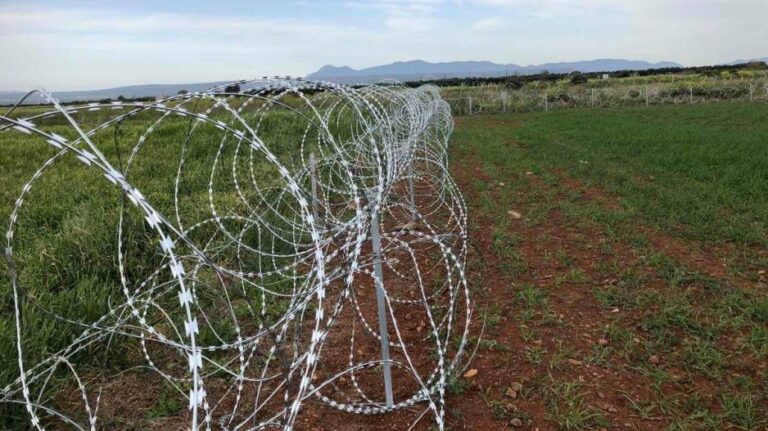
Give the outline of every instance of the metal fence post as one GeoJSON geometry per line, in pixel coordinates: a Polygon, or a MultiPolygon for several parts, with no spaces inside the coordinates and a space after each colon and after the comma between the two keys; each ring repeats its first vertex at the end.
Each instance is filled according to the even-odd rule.
{"type": "Polygon", "coordinates": [[[413,165],[413,161],[412,159],[408,166],[407,177],[408,175],[408,185],[409,191],[410,209],[413,217],[415,218],[416,213],[415,196],[414,190],[413,165]]]}
{"type": "Polygon", "coordinates": [[[310,153],[309,158],[309,163],[311,182],[312,202],[313,216],[316,223],[319,223],[319,208],[318,191],[318,187],[316,161],[314,153],[310,153]]]}
{"type": "Polygon", "coordinates": [[[544,104],[545,112],[548,112],[548,98],[545,90],[544,95],[544,104]]]}
{"type": "Polygon", "coordinates": [[[649,87],[647,84],[645,87],[645,102],[647,108],[650,104],[649,93],[649,87]]]}
{"type": "Polygon", "coordinates": [[[595,106],[595,90],[593,87],[591,90],[591,107],[594,108],[595,106]]]}
{"type": "Polygon", "coordinates": [[[376,291],[377,307],[379,326],[385,394],[387,407],[390,408],[394,405],[393,395],[391,369],[389,349],[388,331],[385,296],[383,278],[381,248],[381,243],[379,229],[379,220],[378,213],[376,208],[371,207],[369,210],[371,215],[371,223],[370,230],[374,263],[374,280],[376,291]]]}
{"type": "Polygon", "coordinates": [[[472,98],[470,95],[468,98],[469,114],[467,115],[472,115],[473,106],[472,105],[472,98]]]}

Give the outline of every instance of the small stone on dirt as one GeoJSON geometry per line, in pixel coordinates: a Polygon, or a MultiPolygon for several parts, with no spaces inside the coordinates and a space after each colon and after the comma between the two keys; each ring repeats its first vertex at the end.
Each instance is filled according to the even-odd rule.
{"type": "Polygon", "coordinates": [[[610,413],[614,413],[618,412],[618,409],[613,405],[609,403],[605,402],[600,402],[597,404],[599,408],[606,411],[610,413]]]}
{"type": "Polygon", "coordinates": [[[525,175],[529,175],[529,176],[534,174],[535,173],[531,171],[527,171],[526,173],[525,171],[525,175]]]}
{"type": "Polygon", "coordinates": [[[512,382],[510,385],[510,389],[515,390],[513,391],[519,392],[522,390],[523,386],[521,383],[517,382],[512,382]]]}
{"type": "Polygon", "coordinates": [[[504,395],[512,399],[516,399],[518,394],[516,393],[518,392],[511,388],[513,387],[508,387],[504,395]]]}
{"type": "Polygon", "coordinates": [[[660,359],[658,355],[654,355],[649,358],[649,362],[655,365],[660,363],[660,359]]]}
{"type": "Polygon", "coordinates": [[[522,216],[519,212],[512,210],[510,210],[506,213],[514,219],[518,220],[522,218],[522,216]]]}
{"type": "Polygon", "coordinates": [[[517,418],[514,418],[510,420],[510,424],[512,427],[516,427],[516,428],[524,426],[523,425],[523,423],[521,419],[517,418]]]}
{"type": "Polygon", "coordinates": [[[571,358],[569,358],[568,361],[568,363],[574,366],[579,366],[583,365],[583,362],[579,360],[571,358]]]}
{"type": "Polygon", "coordinates": [[[504,187],[505,185],[505,183],[504,182],[500,182],[498,183],[499,187],[504,187]]]}
{"type": "Polygon", "coordinates": [[[608,340],[604,338],[600,338],[597,342],[599,345],[604,346],[608,345],[609,343],[609,341],[608,340]]]}
{"type": "Polygon", "coordinates": [[[478,370],[476,369],[471,369],[469,370],[463,374],[463,377],[467,378],[471,378],[476,376],[478,374],[478,370]]]}

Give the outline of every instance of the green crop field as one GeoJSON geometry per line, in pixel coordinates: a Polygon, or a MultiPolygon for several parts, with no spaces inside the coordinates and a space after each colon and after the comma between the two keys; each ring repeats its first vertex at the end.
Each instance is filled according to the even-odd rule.
{"type": "MultiPolygon", "coordinates": [[[[488,333],[481,343],[476,365],[486,376],[480,398],[499,421],[530,420],[541,429],[588,429],[605,428],[690,430],[763,429],[768,423],[768,388],[765,363],[768,358],[768,301],[766,237],[768,177],[768,104],[733,103],[690,106],[572,110],[559,112],[461,117],[456,121],[452,165],[470,206],[470,237],[479,243],[485,265],[476,265],[472,282],[485,306],[488,333]],[[505,390],[510,382],[523,384],[514,402],[505,390]]],[[[464,410],[458,423],[472,423],[473,413],[464,410]]],[[[476,389],[458,388],[471,396],[476,389]]]]}
{"type": "MultiPolygon", "coordinates": [[[[768,103],[733,102],[693,105],[587,109],[535,113],[457,117],[449,163],[469,205],[470,238],[473,246],[468,265],[470,284],[486,327],[472,367],[479,370],[474,385],[460,378],[449,385],[447,425],[452,429],[476,428],[490,417],[499,430],[515,419],[533,429],[756,430],[768,427],[768,260],[766,231],[768,220],[768,103]]],[[[35,203],[20,221],[21,279],[37,298],[61,315],[86,321],[102,314],[121,292],[115,254],[120,193],[103,186],[105,179],[67,158],[33,192],[35,203]]],[[[0,133],[0,221],[4,233],[17,193],[54,150],[17,132],[0,133]]],[[[133,173],[152,200],[170,212],[173,207],[170,175],[175,174],[179,142],[163,141],[162,136],[179,136],[178,131],[157,130],[154,150],[133,173]]],[[[46,357],[69,342],[74,328],[53,324],[31,305],[25,311],[25,353],[30,359],[46,357]]],[[[0,265],[0,389],[17,376],[12,298],[5,260],[0,265]]],[[[119,164],[146,126],[140,119],[121,125],[118,136],[100,136],[99,144],[109,159],[119,164]]],[[[137,351],[125,352],[116,344],[110,356],[89,356],[87,350],[79,359],[99,367],[124,367],[142,359],[137,351]]],[[[198,184],[191,184],[181,210],[192,215],[207,204],[207,176],[203,173],[198,184]]],[[[185,410],[184,404],[168,403],[161,393],[149,415],[137,412],[146,422],[185,410]]],[[[218,148],[214,146],[189,154],[187,170],[193,173],[209,166],[218,148]]],[[[21,427],[22,408],[0,406],[0,428],[21,427]]],[[[133,242],[154,241],[141,219],[128,219],[133,242]]],[[[187,127],[183,119],[168,122],[165,127],[187,127]]],[[[137,253],[135,263],[148,260],[137,253]]]]}

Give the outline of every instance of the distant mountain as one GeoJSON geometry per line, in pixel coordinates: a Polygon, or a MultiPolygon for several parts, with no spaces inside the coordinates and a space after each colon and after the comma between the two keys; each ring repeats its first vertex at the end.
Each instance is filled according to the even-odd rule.
{"type": "Polygon", "coordinates": [[[729,65],[733,65],[749,63],[754,62],[763,62],[768,63],[768,57],[764,57],[762,58],[758,58],[747,60],[737,60],[731,63],[728,63],[729,65]]]}
{"type": "MultiPolygon", "coordinates": [[[[186,90],[192,92],[203,91],[212,87],[229,83],[233,81],[222,81],[218,82],[183,84],[160,84],[138,85],[96,90],[70,91],[52,92],[57,99],[61,102],[84,101],[91,101],[105,99],[116,99],[120,96],[127,98],[137,98],[175,95],[181,90],[186,90]]],[[[13,104],[19,101],[27,92],[5,91],[0,91],[0,105],[4,105],[13,104]]],[[[26,102],[32,104],[45,103],[39,96],[35,95],[29,98],[26,102]]]]}
{"type": "Polygon", "coordinates": [[[538,65],[521,66],[516,64],[500,64],[487,61],[465,61],[434,63],[418,60],[403,62],[399,62],[357,70],[346,66],[338,67],[330,65],[323,66],[316,72],[307,75],[307,79],[327,80],[346,83],[352,82],[371,81],[388,78],[403,80],[413,80],[473,76],[477,77],[500,76],[515,74],[532,74],[541,72],[545,70],[554,73],[567,73],[575,71],[586,72],[609,72],[621,70],[642,70],[673,67],[683,67],[679,64],[671,62],[652,63],[648,62],[617,59],[598,59],[588,61],[549,63],[538,65]]]}

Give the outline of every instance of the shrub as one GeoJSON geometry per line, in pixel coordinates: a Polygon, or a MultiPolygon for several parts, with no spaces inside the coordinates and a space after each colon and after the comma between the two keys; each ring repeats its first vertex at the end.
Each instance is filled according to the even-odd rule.
{"type": "Polygon", "coordinates": [[[584,84],[588,82],[588,77],[583,74],[579,72],[575,72],[571,74],[570,81],[572,84],[577,85],[584,84]]]}

